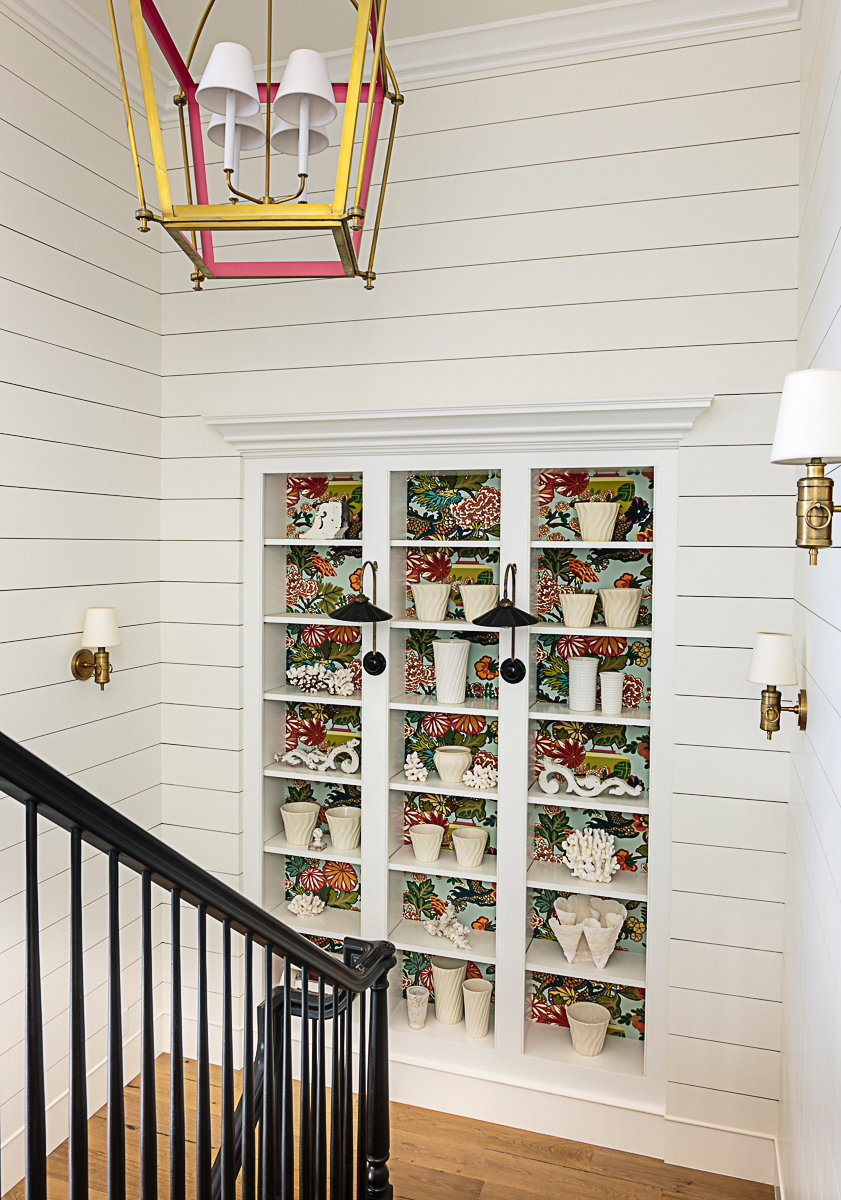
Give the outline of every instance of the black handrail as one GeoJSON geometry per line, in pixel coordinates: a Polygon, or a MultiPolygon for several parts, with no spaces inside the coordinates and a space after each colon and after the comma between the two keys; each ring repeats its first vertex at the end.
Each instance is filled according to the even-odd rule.
{"type": "Polygon", "coordinates": [[[40,815],[67,830],[81,829],[81,839],[106,853],[116,852],[120,862],[141,874],[148,872],[152,881],[169,891],[178,888],[181,900],[204,908],[205,912],[241,934],[251,933],[254,942],[272,948],[277,954],[290,957],[296,965],[307,967],[333,985],[358,993],[366,991],[381,977],[384,965],[392,959],[395,951],[389,942],[374,942],[353,968],[344,964],[246,898],[100,800],[23,747],[0,733],[0,789],[21,802],[34,801],[40,815]]]}

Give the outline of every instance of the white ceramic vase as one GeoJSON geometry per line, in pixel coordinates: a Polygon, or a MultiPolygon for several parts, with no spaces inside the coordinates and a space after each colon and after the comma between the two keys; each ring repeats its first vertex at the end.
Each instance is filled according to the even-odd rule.
{"type": "Polygon", "coordinates": [[[493,986],[489,980],[472,978],[464,981],[462,987],[464,1010],[465,1032],[470,1038],[484,1038],[488,1032],[491,998],[493,986]]]}
{"type": "Polygon", "coordinates": [[[444,746],[437,749],[434,753],[435,766],[442,782],[449,784],[460,784],[463,776],[470,766],[472,761],[472,754],[468,747],[462,746],[444,746]]]}
{"type": "Polygon", "coordinates": [[[486,844],[488,840],[488,830],[472,826],[453,826],[451,830],[451,839],[458,863],[463,866],[470,867],[478,867],[482,862],[486,844]]]}
{"type": "Polygon", "coordinates": [[[361,825],[361,809],[351,806],[337,806],[327,811],[326,815],[333,847],[339,850],[352,850],[359,846],[361,825]]]}
{"type": "Polygon", "coordinates": [[[641,589],[619,588],[599,589],[606,626],[615,629],[629,629],[635,626],[642,595],[641,589]]]}
{"type": "Polygon", "coordinates": [[[461,639],[437,639],[433,641],[436,696],[439,703],[454,704],[462,704],[465,698],[468,658],[471,643],[461,639]]]}
{"type": "Polygon", "coordinates": [[[462,1020],[464,1007],[462,986],[464,982],[467,963],[441,957],[431,957],[436,1020],[441,1024],[450,1025],[458,1024],[462,1020]]]}
{"type": "Polygon", "coordinates": [[[617,671],[600,672],[599,677],[601,688],[601,712],[607,715],[619,715],[622,711],[622,700],[624,681],[624,673],[617,671]]]}
{"type": "Polygon", "coordinates": [[[308,802],[291,802],[281,806],[280,810],[284,825],[286,840],[291,846],[308,846],[310,842],[319,812],[319,805],[308,802]]]}
{"type": "Polygon", "coordinates": [[[408,1022],[409,1029],[418,1030],[425,1028],[427,1010],[430,993],[426,987],[418,985],[408,987],[406,991],[408,1022]]]}
{"type": "Polygon", "coordinates": [[[568,659],[568,704],[571,711],[591,712],[595,710],[596,686],[596,679],[598,671],[599,658],[587,656],[568,659]]]}
{"type": "Polygon", "coordinates": [[[619,510],[619,504],[610,502],[576,503],[575,508],[578,519],[581,538],[583,542],[608,542],[612,540],[616,520],[619,510]]]}
{"type": "Polygon", "coordinates": [[[413,583],[411,586],[415,608],[416,619],[425,622],[439,622],[445,620],[450,594],[450,585],[442,583],[413,583]]]}
{"type": "Polygon", "coordinates": [[[443,826],[430,823],[423,823],[411,827],[410,834],[414,856],[417,861],[423,863],[432,863],[438,859],[443,838],[445,832],[443,826]]]}
{"type": "Polygon", "coordinates": [[[576,1002],[565,1007],[571,1035],[573,1048],[579,1055],[591,1057],[601,1054],[610,1018],[610,1014],[607,1008],[598,1004],[587,1002],[576,1002]]]}
{"type": "Polygon", "coordinates": [[[471,621],[494,608],[497,602],[500,587],[496,584],[478,584],[465,582],[458,585],[463,605],[465,620],[471,621]]]}
{"type": "Polygon", "coordinates": [[[564,624],[572,628],[585,628],[591,625],[594,607],[597,598],[595,594],[583,593],[562,593],[560,597],[560,604],[562,609],[564,624]]]}

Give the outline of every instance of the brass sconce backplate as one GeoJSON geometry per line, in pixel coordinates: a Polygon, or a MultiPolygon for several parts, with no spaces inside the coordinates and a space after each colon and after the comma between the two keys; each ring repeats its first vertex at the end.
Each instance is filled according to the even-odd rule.
{"type": "Polygon", "coordinates": [[[90,678],[94,674],[95,664],[93,652],[87,648],[83,648],[75,653],[71,661],[71,672],[76,679],[84,681],[90,678]]]}
{"type": "Polygon", "coordinates": [[[71,661],[71,672],[75,679],[85,681],[94,676],[102,691],[110,680],[111,670],[110,657],[107,648],[100,647],[95,654],[88,648],[83,648],[76,652],[71,661]]]}
{"type": "Polygon", "coordinates": [[[805,731],[807,724],[807,695],[805,689],[799,689],[797,704],[788,706],[782,704],[782,698],[779,689],[770,685],[761,693],[761,706],[760,727],[762,731],[766,732],[768,740],[780,729],[780,717],[782,712],[791,712],[797,715],[798,729],[805,731]]]}

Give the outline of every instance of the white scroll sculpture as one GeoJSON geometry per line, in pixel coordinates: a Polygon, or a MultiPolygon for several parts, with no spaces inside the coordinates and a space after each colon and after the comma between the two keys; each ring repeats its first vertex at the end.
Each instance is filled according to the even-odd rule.
{"type": "Polygon", "coordinates": [[[548,924],[559,943],[568,962],[594,962],[597,969],[603,969],[614,950],[627,915],[627,909],[616,901],[580,895],[575,895],[567,898],[558,898],[554,904],[555,916],[549,918],[548,924]]]}
{"type": "Polygon", "coordinates": [[[294,765],[301,764],[312,770],[326,771],[335,770],[338,766],[343,773],[352,774],[359,768],[359,756],[355,748],[360,745],[360,739],[355,738],[335,747],[327,754],[317,749],[309,750],[297,747],[283,754],[275,754],[274,761],[294,765]],[[339,763],[337,759],[346,754],[349,758],[348,762],[339,763]]]}
{"type": "Polygon", "coordinates": [[[301,534],[299,540],[322,541],[338,540],[344,537],[348,527],[348,508],[347,501],[337,500],[330,500],[317,505],[311,526],[301,534]]]}
{"type": "Polygon", "coordinates": [[[321,769],[327,757],[318,749],[308,750],[299,746],[283,754],[275,754],[274,761],[279,763],[283,762],[292,765],[301,765],[313,770],[321,769]]]}
{"type": "Polygon", "coordinates": [[[639,796],[644,789],[642,784],[631,785],[621,778],[612,777],[602,780],[596,775],[577,776],[569,768],[558,764],[548,757],[542,757],[541,762],[542,768],[538,780],[539,787],[546,794],[554,795],[560,793],[560,784],[558,780],[550,780],[551,775],[561,775],[566,780],[567,786],[565,794],[587,798],[604,794],[612,796],[639,796]]]}
{"type": "Polygon", "coordinates": [[[349,774],[354,773],[359,767],[359,756],[355,748],[360,745],[360,739],[355,738],[337,746],[327,755],[324,765],[325,770],[335,769],[340,757],[348,755],[350,761],[339,764],[342,771],[349,774]]]}

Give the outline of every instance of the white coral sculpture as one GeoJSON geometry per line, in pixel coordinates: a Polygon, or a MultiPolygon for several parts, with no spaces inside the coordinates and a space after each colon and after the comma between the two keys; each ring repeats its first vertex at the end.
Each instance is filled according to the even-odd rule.
{"type": "Polygon", "coordinates": [[[609,883],[614,873],[620,869],[620,864],[614,853],[615,849],[614,837],[603,830],[589,828],[582,831],[577,830],[568,835],[564,844],[563,862],[577,878],[590,882],[609,883]]]}
{"type": "Polygon", "coordinates": [[[437,920],[431,920],[424,923],[425,931],[431,936],[449,938],[457,948],[469,951],[470,947],[467,935],[467,929],[458,921],[453,903],[448,903],[445,910],[437,920]]]}
{"type": "Polygon", "coordinates": [[[335,747],[327,756],[324,763],[324,770],[336,769],[337,763],[344,773],[353,774],[359,767],[359,756],[355,748],[360,745],[360,739],[355,738],[335,747]],[[345,755],[349,755],[349,761],[338,763],[339,758],[345,755]]]}
{"type": "Polygon", "coordinates": [[[412,752],[407,757],[404,764],[404,773],[407,779],[411,782],[425,782],[429,773],[428,769],[422,762],[417,752],[412,752]]]}
{"type": "Polygon", "coordinates": [[[287,668],[287,682],[305,692],[312,693],[326,690],[329,694],[344,697],[351,696],[354,692],[353,672],[350,667],[340,666],[332,668],[325,661],[287,668]]]}
{"type": "Polygon", "coordinates": [[[325,909],[325,903],[316,895],[309,893],[302,893],[294,896],[292,900],[288,903],[288,911],[294,915],[306,918],[319,915],[325,909]]]}
{"type": "Polygon", "coordinates": [[[604,793],[613,796],[626,795],[632,797],[640,795],[643,790],[643,784],[631,785],[621,778],[611,777],[603,780],[597,775],[576,776],[569,768],[555,763],[548,756],[541,759],[542,768],[538,780],[539,787],[546,794],[558,794],[561,785],[557,779],[551,780],[551,775],[561,775],[567,782],[566,794],[584,797],[593,797],[604,793]]]}
{"type": "Polygon", "coordinates": [[[496,767],[479,763],[475,763],[463,774],[462,781],[466,786],[480,790],[490,790],[496,788],[498,780],[498,772],[496,767]]]}
{"type": "Polygon", "coordinates": [[[328,756],[316,749],[307,750],[302,747],[297,747],[283,754],[275,754],[274,761],[279,763],[283,762],[292,765],[302,765],[312,770],[323,769],[328,756]]]}

